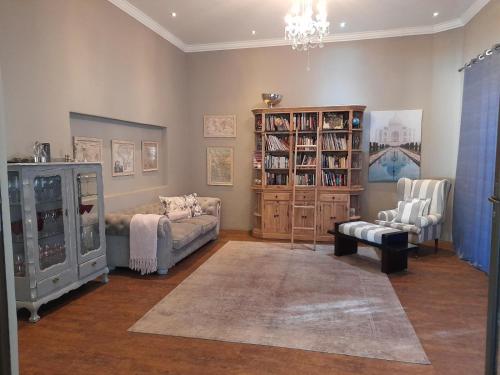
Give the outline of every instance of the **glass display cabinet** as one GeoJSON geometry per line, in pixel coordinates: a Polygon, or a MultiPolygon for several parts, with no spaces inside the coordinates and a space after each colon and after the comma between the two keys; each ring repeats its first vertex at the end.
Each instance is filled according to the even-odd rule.
{"type": "Polygon", "coordinates": [[[18,308],[27,308],[31,313],[30,321],[35,322],[39,320],[38,310],[40,306],[101,275],[106,283],[108,271],[106,260],[102,174],[101,164],[85,163],[50,163],[48,164],[11,164],[8,168],[8,190],[11,215],[12,238],[14,255],[14,270],[16,281],[16,299],[18,308]]]}

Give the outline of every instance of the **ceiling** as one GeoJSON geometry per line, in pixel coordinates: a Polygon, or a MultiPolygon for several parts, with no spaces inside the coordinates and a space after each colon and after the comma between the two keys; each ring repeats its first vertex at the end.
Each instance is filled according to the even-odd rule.
{"type": "MultiPolygon", "coordinates": [[[[293,0],[114,0],[108,0],[186,52],[284,45],[284,18],[293,0]],[[176,12],[176,17],[172,17],[172,12],[176,12]]],[[[328,8],[328,16],[331,26],[328,42],[409,35],[429,34],[463,26],[490,0],[327,0],[328,8]],[[347,23],[344,28],[339,27],[341,22],[347,23]],[[433,16],[433,12],[439,12],[438,16],[433,16]]]]}

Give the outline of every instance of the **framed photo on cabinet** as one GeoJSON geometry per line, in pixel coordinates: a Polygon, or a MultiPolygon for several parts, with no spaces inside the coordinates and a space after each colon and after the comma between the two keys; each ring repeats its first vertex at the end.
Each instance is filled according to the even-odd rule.
{"type": "Polygon", "coordinates": [[[81,137],[75,136],[73,139],[74,161],[77,162],[97,162],[102,163],[103,145],[103,140],[96,138],[81,137]]]}
{"type": "Polygon", "coordinates": [[[236,138],[236,115],[204,115],[204,138],[236,138]]]}
{"type": "Polygon", "coordinates": [[[159,171],[159,142],[153,141],[142,141],[142,166],[143,172],[159,171]]]}
{"type": "Polygon", "coordinates": [[[233,172],[234,170],[233,147],[207,147],[207,185],[229,186],[233,185],[233,172]]]}
{"type": "Polygon", "coordinates": [[[111,150],[112,158],[112,177],[134,175],[135,171],[135,142],[116,140],[112,140],[111,150]]]}

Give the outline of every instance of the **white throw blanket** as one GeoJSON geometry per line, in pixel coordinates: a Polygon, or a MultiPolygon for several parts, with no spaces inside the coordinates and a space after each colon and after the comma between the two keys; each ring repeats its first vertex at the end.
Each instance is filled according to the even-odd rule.
{"type": "Polygon", "coordinates": [[[142,275],[154,272],[157,270],[157,230],[159,221],[162,215],[150,214],[137,214],[133,216],[130,225],[130,252],[129,267],[134,270],[140,271],[142,275]]]}

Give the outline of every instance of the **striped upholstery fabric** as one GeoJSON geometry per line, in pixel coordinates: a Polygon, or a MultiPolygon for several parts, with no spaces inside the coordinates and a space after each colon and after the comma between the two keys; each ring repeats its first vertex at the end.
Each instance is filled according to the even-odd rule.
{"type": "Polygon", "coordinates": [[[451,185],[448,180],[413,180],[406,178],[401,178],[397,184],[397,197],[398,201],[403,201],[415,199],[430,199],[429,214],[418,217],[414,225],[404,224],[396,221],[398,210],[396,209],[378,212],[378,218],[375,222],[380,225],[388,227],[401,229],[409,232],[409,242],[418,244],[418,243],[439,238],[445,214],[447,200],[451,185]]]}
{"type": "Polygon", "coordinates": [[[400,230],[386,227],[362,221],[355,221],[342,224],[339,227],[339,232],[344,234],[368,241],[380,244],[382,243],[382,235],[388,233],[395,233],[400,232],[400,230]]]}
{"type": "Polygon", "coordinates": [[[394,221],[406,224],[411,224],[415,225],[418,219],[423,216],[428,214],[429,207],[430,203],[430,199],[415,199],[408,201],[398,201],[398,213],[394,221]]]}

